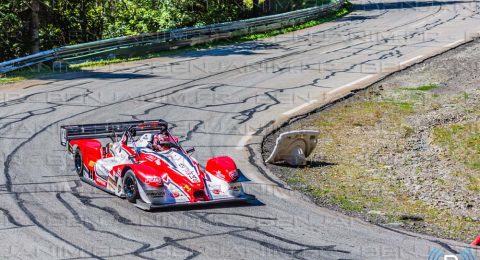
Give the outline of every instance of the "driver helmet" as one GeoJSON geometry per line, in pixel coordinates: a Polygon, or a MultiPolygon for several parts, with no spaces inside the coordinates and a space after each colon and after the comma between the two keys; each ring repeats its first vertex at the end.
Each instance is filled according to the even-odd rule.
{"type": "Polygon", "coordinates": [[[165,151],[170,149],[170,139],[167,135],[160,133],[154,135],[152,145],[153,150],[158,151],[165,151]]]}

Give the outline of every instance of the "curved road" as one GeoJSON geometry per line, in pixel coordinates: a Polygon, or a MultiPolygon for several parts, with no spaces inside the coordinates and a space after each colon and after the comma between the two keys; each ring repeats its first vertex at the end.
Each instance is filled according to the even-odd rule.
{"type": "Polygon", "coordinates": [[[315,206],[288,189],[265,169],[259,154],[262,135],[283,120],[319,105],[352,89],[364,86],[392,72],[462,43],[480,31],[479,3],[475,1],[398,2],[377,0],[370,2],[354,1],[356,11],[337,21],[267,40],[217,48],[113,66],[88,73],[73,73],[66,77],[31,81],[1,87],[0,120],[0,158],[1,162],[0,189],[0,258],[76,259],[93,258],[202,259],[358,259],[373,258],[384,259],[425,258],[432,247],[452,253],[458,252],[465,245],[370,224],[315,206]],[[225,154],[235,157],[243,171],[252,181],[247,186],[248,192],[258,196],[257,204],[216,207],[188,208],[144,213],[124,200],[108,195],[78,180],[59,143],[58,125],[155,118],[162,118],[174,124],[174,132],[182,136],[185,146],[195,145],[197,151],[195,155],[202,163],[211,156],[225,154]]]}

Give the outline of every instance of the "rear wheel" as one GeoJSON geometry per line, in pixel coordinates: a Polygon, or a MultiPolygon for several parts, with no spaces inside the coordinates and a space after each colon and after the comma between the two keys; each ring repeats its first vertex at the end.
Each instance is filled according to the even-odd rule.
{"type": "Polygon", "coordinates": [[[83,172],[84,168],[83,159],[82,155],[79,149],[76,149],[75,153],[74,154],[74,162],[75,170],[77,174],[79,177],[83,177],[83,172]]]}
{"type": "Polygon", "coordinates": [[[138,186],[136,179],[133,172],[129,170],[125,173],[123,181],[123,189],[127,200],[132,203],[135,203],[139,197],[139,193],[138,186]]]}

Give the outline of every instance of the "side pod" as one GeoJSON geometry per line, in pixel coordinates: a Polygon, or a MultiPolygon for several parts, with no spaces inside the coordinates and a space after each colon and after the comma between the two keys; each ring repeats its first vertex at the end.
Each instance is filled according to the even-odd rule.
{"type": "Polygon", "coordinates": [[[235,181],[239,178],[240,174],[235,163],[231,157],[225,156],[221,156],[219,157],[215,157],[208,160],[205,168],[207,172],[208,172],[225,181],[230,183],[235,181]]]}

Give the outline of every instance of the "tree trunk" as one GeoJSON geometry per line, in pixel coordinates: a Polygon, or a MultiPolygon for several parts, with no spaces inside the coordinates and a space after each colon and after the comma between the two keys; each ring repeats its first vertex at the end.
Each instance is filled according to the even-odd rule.
{"type": "Polygon", "coordinates": [[[259,11],[260,7],[259,4],[259,0],[253,0],[253,16],[256,17],[259,15],[259,11]]]}
{"type": "Polygon", "coordinates": [[[85,42],[86,42],[90,39],[88,39],[88,34],[87,29],[88,23],[87,19],[85,3],[84,0],[82,0],[81,3],[81,8],[80,12],[81,20],[82,41],[85,42]]]}
{"type": "Polygon", "coordinates": [[[40,50],[40,43],[39,34],[40,22],[39,17],[40,5],[39,0],[31,0],[31,43],[32,45],[31,50],[32,54],[38,53],[40,50]]]}
{"type": "Polygon", "coordinates": [[[264,6],[263,11],[268,14],[271,14],[272,12],[272,0],[265,0],[264,2],[264,6]]]}

